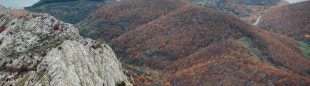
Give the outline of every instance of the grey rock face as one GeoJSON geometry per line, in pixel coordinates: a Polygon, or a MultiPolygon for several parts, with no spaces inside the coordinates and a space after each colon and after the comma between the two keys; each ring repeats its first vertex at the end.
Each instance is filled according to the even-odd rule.
{"type": "Polygon", "coordinates": [[[98,43],[90,39],[85,39],[79,36],[77,29],[70,24],[62,22],[47,14],[41,14],[31,13],[24,11],[1,11],[0,14],[0,86],[7,86],[11,85],[16,86],[40,86],[44,85],[51,86],[103,86],[126,85],[130,86],[131,85],[123,71],[120,64],[111,48],[107,45],[98,43]]]}

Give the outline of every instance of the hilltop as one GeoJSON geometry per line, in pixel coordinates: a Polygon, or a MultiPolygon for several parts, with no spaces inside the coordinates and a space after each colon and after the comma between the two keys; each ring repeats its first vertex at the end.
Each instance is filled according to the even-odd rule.
{"type": "Polygon", "coordinates": [[[186,2],[179,0],[157,0],[159,1],[153,0],[123,0],[123,1],[98,8],[95,12],[91,13],[89,17],[84,20],[76,25],[80,30],[82,35],[87,37],[96,38],[96,40],[109,41],[119,36],[120,35],[125,33],[131,30],[148,23],[152,21],[178,9],[182,6],[186,4],[186,2]]]}

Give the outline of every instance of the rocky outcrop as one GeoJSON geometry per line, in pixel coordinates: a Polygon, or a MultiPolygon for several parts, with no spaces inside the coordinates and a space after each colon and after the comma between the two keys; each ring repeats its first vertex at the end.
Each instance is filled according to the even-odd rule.
{"type": "Polygon", "coordinates": [[[122,67],[111,48],[105,44],[101,44],[90,39],[85,39],[79,36],[77,29],[70,24],[62,22],[47,14],[30,13],[25,11],[1,11],[0,16],[0,24],[1,28],[0,37],[0,85],[5,86],[13,85],[14,86],[61,86],[100,86],[131,85],[123,71],[122,67]]]}

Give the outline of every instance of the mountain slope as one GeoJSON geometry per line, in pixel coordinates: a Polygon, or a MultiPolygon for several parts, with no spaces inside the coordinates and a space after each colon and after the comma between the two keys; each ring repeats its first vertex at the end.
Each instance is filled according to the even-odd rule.
{"type": "Polygon", "coordinates": [[[220,12],[229,13],[233,15],[237,16],[246,21],[250,23],[255,22],[255,19],[259,17],[260,15],[264,14],[265,11],[274,6],[277,6],[283,4],[287,4],[289,3],[283,0],[187,0],[191,3],[199,5],[204,7],[213,9],[220,12]]]}
{"type": "MultiPolygon", "coordinates": [[[[249,55],[259,61],[270,66],[274,66],[284,72],[287,71],[293,71],[304,76],[308,76],[307,72],[310,67],[304,64],[310,64],[309,61],[304,58],[302,53],[298,51],[297,43],[293,40],[285,37],[279,37],[275,35],[269,36],[270,34],[266,32],[257,31],[252,27],[237,19],[230,16],[220,14],[210,11],[206,11],[201,8],[191,7],[192,6],[186,7],[181,8],[176,12],[149,23],[118,37],[117,39],[113,40],[112,44],[115,44],[115,49],[117,53],[125,63],[136,66],[145,67],[156,70],[165,70],[167,66],[176,61],[181,61],[181,63],[185,61],[190,61],[193,63],[197,62],[190,60],[181,60],[195,53],[202,49],[215,44],[228,41],[230,39],[237,41],[237,39],[246,39],[241,42],[249,43],[248,48],[249,55]],[[289,59],[295,59],[298,63],[292,61],[289,59]],[[291,52],[288,55],[287,52],[291,52]],[[278,49],[280,50],[273,50],[278,49]]],[[[199,59],[203,59],[207,57],[211,58],[214,55],[208,55],[199,59]]],[[[229,56],[237,58],[237,56],[227,55],[229,56]]],[[[226,60],[221,60],[218,62],[225,61],[226,60]]],[[[234,75],[229,73],[228,73],[228,75],[234,75]]],[[[231,82],[235,82],[233,79],[231,82]]],[[[185,80],[180,82],[186,82],[185,80]]],[[[272,72],[267,70],[266,70],[268,72],[272,72]]]]}
{"type": "Polygon", "coordinates": [[[247,50],[245,46],[240,45],[240,41],[228,40],[229,41],[213,44],[203,49],[202,49],[195,53],[184,58],[179,60],[167,69],[168,72],[163,75],[168,78],[166,78],[166,84],[174,86],[196,86],[198,85],[215,86],[221,85],[226,86],[250,86],[254,85],[263,86],[273,85],[278,86],[301,86],[309,84],[309,78],[306,78],[299,75],[281,70],[261,62],[256,59],[257,57],[247,50]]]}
{"type": "MultiPolygon", "coordinates": [[[[310,68],[310,62],[306,60],[302,53],[298,47],[298,43],[293,39],[261,30],[233,16],[216,12],[213,10],[195,6],[180,0],[126,0],[118,3],[105,6],[99,9],[86,20],[82,23],[78,24],[79,28],[83,31],[81,34],[110,44],[116,52],[122,62],[131,75],[134,77],[136,85],[170,85],[179,86],[204,85],[198,80],[204,80],[211,82],[222,76],[220,74],[215,74],[203,71],[221,71],[226,74],[222,77],[227,77],[225,84],[230,84],[230,82],[240,82],[244,84],[255,85],[255,84],[264,85],[270,83],[273,85],[282,85],[281,82],[288,82],[289,85],[298,85],[309,84],[308,71],[310,68]],[[150,5],[146,3],[170,3],[169,7],[167,5],[155,4],[150,5]],[[207,77],[215,75],[214,78],[198,78],[198,76],[207,77]],[[236,67],[239,71],[238,72],[224,71],[227,70],[235,70],[236,67]],[[262,76],[257,77],[252,75],[259,75],[263,72],[262,76]],[[195,56],[198,54],[207,54],[200,56],[195,56]],[[252,71],[260,70],[260,72],[254,72],[252,71]],[[240,74],[240,76],[234,75],[235,74],[240,74]],[[92,27],[94,29],[86,29],[92,27]],[[215,52],[211,54],[207,52],[215,52]],[[211,63],[213,59],[215,63],[211,63]],[[212,65],[208,66],[208,62],[212,65]],[[161,11],[156,10],[161,8],[161,11]],[[248,78],[244,75],[249,75],[248,78]],[[233,77],[239,77],[234,79],[233,77]]],[[[222,83],[215,82],[210,85],[222,85],[222,83]]],[[[231,84],[232,85],[238,86],[241,84],[231,84]]]]}
{"type": "Polygon", "coordinates": [[[82,20],[86,17],[99,6],[104,4],[112,2],[117,0],[41,0],[32,6],[24,8],[29,11],[43,13],[48,13],[65,22],[73,23],[73,24],[78,22],[82,20]]]}
{"type": "Polygon", "coordinates": [[[90,39],[85,39],[79,36],[77,29],[70,24],[59,21],[55,18],[47,14],[30,13],[26,11],[13,11],[7,10],[0,12],[0,24],[1,28],[0,37],[0,85],[5,86],[38,86],[47,85],[60,86],[64,85],[68,86],[95,85],[115,86],[116,85],[131,85],[128,80],[126,75],[124,74],[120,64],[110,47],[105,44],[101,44],[90,39]]]}
{"type": "Polygon", "coordinates": [[[310,34],[310,24],[309,26],[310,20],[310,10],[309,12],[310,6],[310,1],[304,1],[306,2],[302,2],[294,4],[283,6],[273,9],[269,11],[262,17],[261,21],[258,26],[262,28],[263,29],[273,32],[282,34],[287,36],[292,37],[298,40],[309,40],[310,38],[310,37],[307,36],[310,34]]]}
{"type": "MultiPolygon", "coordinates": [[[[181,0],[154,1],[152,0],[123,0],[120,2],[101,7],[89,15],[89,17],[82,21],[76,24],[75,26],[80,29],[83,36],[94,38],[100,41],[109,41],[114,38],[119,36],[119,35],[127,32],[130,30],[140,26],[160,17],[169,13],[170,12],[180,8],[183,5],[188,2],[181,0]]],[[[197,4],[199,5],[203,4],[207,8],[211,8],[211,9],[225,13],[229,13],[237,16],[248,21],[254,22],[258,16],[262,14],[271,7],[284,2],[279,0],[265,0],[257,1],[253,0],[249,1],[241,0],[208,0],[210,1],[202,0],[187,0],[191,3],[197,4]]]]}
{"type": "Polygon", "coordinates": [[[310,20],[309,22],[310,17],[307,15],[310,15],[310,10],[309,12],[310,6],[310,1],[304,1],[306,2],[294,3],[296,4],[287,5],[275,8],[267,12],[266,14],[262,16],[261,20],[258,25],[260,27],[265,30],[284,35],[291,37],[299,41],[299,47],[302,52],[303,52],[305,57],[307,57],[307,59],[310,59],[310,52],[309,48],[310,42],[310,24],[309,26],[310,20]]]}
{"type": "Polygon", "coordinates": [[[179,0],[121,0],[123,1],[117,3],[105,6],[99,8],[88,17],[88,18],[81,22],[76,25],[80,30],[82,35],[87,37],[96,38],[96,40],[106,41],[110,41],[112,39],[117,37],[122,34],[127,32],[151,21],[169,13],[170,12],[174,11],[179,8],[186,3],[186,2],[179,0]]]}

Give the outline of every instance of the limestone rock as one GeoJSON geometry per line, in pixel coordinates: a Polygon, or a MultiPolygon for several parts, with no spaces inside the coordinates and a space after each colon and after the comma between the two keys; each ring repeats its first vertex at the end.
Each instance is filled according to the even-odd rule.
{"type": "Polygon", "coordinates": [[[7,86],[11,85],[16,86],[54,86],[106,86],[125,85],[129,86],[132,85],[128,80],[120,64],[111,48],[105,44],[101,44],[90,39],[85,39],[80,36],[77,29],[70,24],[59,21],[48,14],[31,13],[26,11],[6,11],[0,10],[0,82],[0,86],[7,86]]]}

